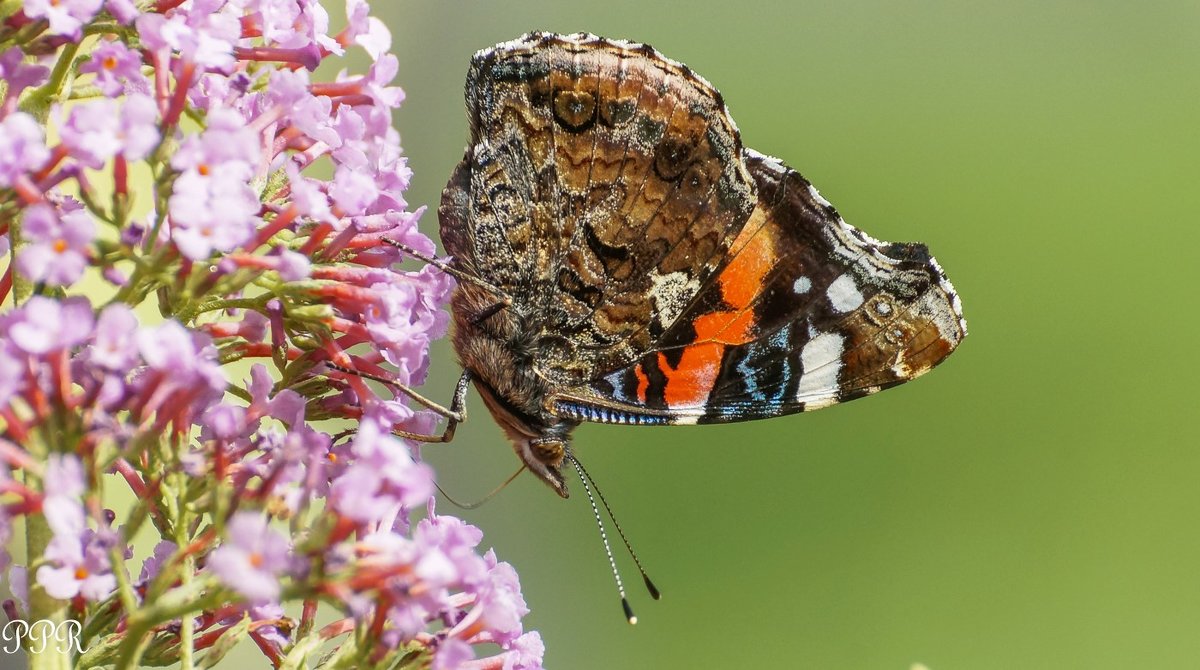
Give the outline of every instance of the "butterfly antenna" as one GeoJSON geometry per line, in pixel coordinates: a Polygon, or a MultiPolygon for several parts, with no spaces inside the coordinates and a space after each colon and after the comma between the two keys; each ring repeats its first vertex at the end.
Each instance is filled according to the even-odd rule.
{"type": "Polygon", "coordinates": [[[631,625],[637,623],[637,618],[629,604],[621,577],[615,563],[601,515],[592,493],[591,487],[578,462],[573,456],[567,456],[574,466],[584,487],[596,520],[607,557],[616,582],[622,605],[627,620],[631,625]]]}
{"type": "Polygon", "coordinates": [[[481,499],[472,503],[463,503],[450,496],[435,480],[434,484],[437,489],[448,502],[461,509],[468,510],[475,509],[482,506],[510,484],[527,468],[524,464],[521,467],[498,486],[481,499]]]}
{"type": "Polygon", "coordinates": [[[629,605],[629,599],[625,597],[625,587],[620,578],[620,574],[617,569],[617,562],[613,560],[611,547],[608,543],[608,534],[605,530],[604,521],[600,517],[600,508],[596,507],[596,501],[592,494],[593,486],[600,497],[600,502],[604,504],[605,511],[623,542],[637,565],[638,572],[642,573],[642,581],[646,582],[646,587],[652,597],[656,600],[662,597],[658,589],[646,574],[636,556],[619,525],[599,488],[595,486],[595,481],[576,457],[568,454],[568,458],[578,474],[583,484],[583,490],[587,492],[589,502],[592,506],[592,512],[596,519],[596,527],[600,527],[600,539],[604,544],[605,555],[608,556],[608,566],[612,566],[612,577],[617,580],[617,590],[620,594],[620,605],[625,611],[625,620],[631,623],[637,623],[637,618],[634,614],[634,610],[629,605]]]}
{"type": "Polygon", "coordinates": [[[591,476],[573,456],[570,456],[571,461],[582,475],[587,478],[608,515],[640,573],[647,589],[654,600],[660,600],[662,595],[648,576],[619,523],[599,487],[591,476]]]}

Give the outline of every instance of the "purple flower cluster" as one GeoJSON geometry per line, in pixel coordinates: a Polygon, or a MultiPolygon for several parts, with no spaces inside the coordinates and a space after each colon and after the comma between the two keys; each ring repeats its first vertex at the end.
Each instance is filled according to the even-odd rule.
{"type": "Polygon", "coordinates": [[[481,530],[433,510],[434,474],[405,435],[433,433],[440,418],[405,395],[427,377],[429,344],[446,333],[452,280],[432,266],[400,271],[397,242],[431,256],[436,247],[417,227],[425,208],[410,209],[403,196],[411,177],[391,115],[403,100],[388,31],[363,0],[347,0],[341,30],[318,0],[32,0],[0,7],[0,411],[0,539],[7,549],[15,516],[27,517],[29,566],[11,567],[9,583],[25,618],[65,614],[95,622],[82,646],[105,650],[93,663],[172,664],[238,636],[253,643],[276,665],[330,652],[352,667],[540,668],[541,637],[522,628],[526,608],[515,570],[480,548],[481,530]],[[372,59],[367,72],[314,82],[317,65],[359,47],[372,59]],[[131,567],[134,535],[150,525],[162,538],[138,571],[131,567]],[[105,508],[120,483],[139,501],[124,518],[105,508]],[[317,628],[318,611],[333,604],[339,611],[333,623],[317,628]],[[303,604],[298,621],[284,615],[286,602],[303,604]],[[165,318],[148,321],[147,299],[165,318]],[[56,601],[63,612],[34,611],[56,601]]]}

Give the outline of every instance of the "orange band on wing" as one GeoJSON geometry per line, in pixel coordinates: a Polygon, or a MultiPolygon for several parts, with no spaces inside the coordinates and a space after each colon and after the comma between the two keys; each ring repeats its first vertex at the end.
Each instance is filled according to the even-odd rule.
{"type": "Polygon", "coordinates": [[[765,226],[755,225],[757,216],[752,216],[731,247],[735,254],[718,278],[725,302],[738,311],[748,308],[763,286],[763,280],[774,265],[777,258],[774,247],[773,230],[765,226]]]}
{"type": "Polygon", "coordinates": [[[659,352],[658,364],[665,377],[664,398],[669,408],[698,407],[706,402],[715,384],[726,347],[746,343],[755,339],[755,318],[753,303],[763,287],[763,281],[776,261],[772,235],[752,218],[732,246],[737,253],[718,277],[723,299],[732,309],[699,315],[692,324],[696,335],[696,343],[682,349],[678,366],[673,369],[668,366],[666,356],[659,352]]]}
{"type": "Polygon", "coordinates": [[[659,367],[665,377],[664,398],[669,408],[700,407],[707,399],[716,379],[725,346],[716,343],[694,344],[684,349],[678,366],[673,369],[669,367],[665,354],[659,352],[658,357],[659,367]]]}
{"type": "Polygon", "coordinates": [[[633,369],[638,382],[637,389],[637,397],[640,402],[644,404],[647,402],[647,393],[649,386],[649,378],[644,370],[642,365],[639,364],[633,369]]]}

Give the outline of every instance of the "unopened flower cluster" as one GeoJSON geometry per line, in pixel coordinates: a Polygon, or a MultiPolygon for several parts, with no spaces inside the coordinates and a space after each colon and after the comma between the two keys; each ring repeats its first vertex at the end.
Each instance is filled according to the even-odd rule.
{"type": "MultiPolygon", "coordinates": [[[[10,619],[78,619],[84,632],[75,666],[212,665],[238,643],[258,648],[274,667],[538,668],[543,654],[540,637],[521,628],[526,609],[515,570],[481,547],[481,531],[432,507],[433,473],[405,435],[437,433],[439,417],[405,393],[427,376],[429,342],[444,335],[451,280],[431,265],[404,260],[400,248],[435,253],[403,195],[410,177],[391,115],[402,100],[388,31],[362,0],[348,0],[336,17],[315,0],[30,0],[0,3],[0,485],[0,568],[15,599],[3,604],[10,619]],[[367,72],[317,77],[318,65],[359,49],[371,58],[367,72]]],[[[33,667],[51,667],[30,648],[33,667]]]]}

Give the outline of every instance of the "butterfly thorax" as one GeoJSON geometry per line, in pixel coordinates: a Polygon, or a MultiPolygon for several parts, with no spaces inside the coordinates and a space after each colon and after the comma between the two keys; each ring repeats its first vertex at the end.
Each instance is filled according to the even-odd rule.
{"type": "Polygon", "coordinates": [[[492,415],[511,440],[514,450],[529,469],[565,499],[568,493],[560,468],[569,451],[569,435],[579,422],[558,417],[546,410],[545,402],[551,391],[550,383],[537,371],[534,362],[538,349],[529,324],[531,317],[515,305],[496,310],[496,297],[487,290],[469,283],[461,283],[455,292],[452,301],[455,325],[454,344],[462,365],[470,371],[475,385],[492,415]]]}

